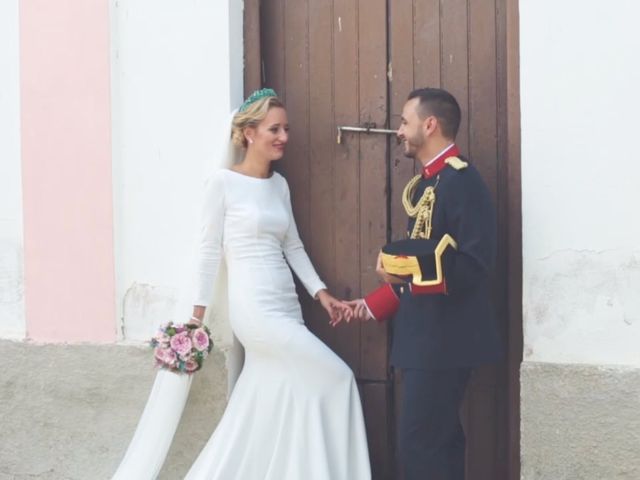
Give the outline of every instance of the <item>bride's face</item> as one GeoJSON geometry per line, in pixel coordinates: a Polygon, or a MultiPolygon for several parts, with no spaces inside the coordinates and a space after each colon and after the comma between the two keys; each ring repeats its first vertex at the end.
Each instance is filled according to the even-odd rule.
{"type": "Polygon", "coordinates": [[[271,160],[277,160],[282,158],[288,138],[289,126],[285,108],[273,107],[269,109],[265,118],[254,130],[246,133],[250,140],[249,147],[262,156],[271,160]]]}

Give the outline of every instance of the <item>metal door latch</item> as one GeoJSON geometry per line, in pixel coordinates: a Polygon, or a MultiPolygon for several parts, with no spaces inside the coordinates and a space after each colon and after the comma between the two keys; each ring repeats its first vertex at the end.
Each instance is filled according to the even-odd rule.
{"type": "Polygon", "coordinates": [[[355,132],[369,134],[391,134],[396,135],[397,131],[396,130],[377,128],[376,122],[365,122],[362,127],[342,126],[338,126],[337,143],[340,144],[342,143],[342,138],[343,132],[355,132]]]}

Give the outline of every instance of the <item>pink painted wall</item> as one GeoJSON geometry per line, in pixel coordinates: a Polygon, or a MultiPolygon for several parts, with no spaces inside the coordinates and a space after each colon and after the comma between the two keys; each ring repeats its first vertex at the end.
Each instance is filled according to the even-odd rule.
{"type": "Polygon", "coordinates": [[[20,0],[21,110],[24,218],[26,325],[28,338],[46,342],[115,341],[115,308],[110,124],[110,29],[108,0],[20,0]]]}

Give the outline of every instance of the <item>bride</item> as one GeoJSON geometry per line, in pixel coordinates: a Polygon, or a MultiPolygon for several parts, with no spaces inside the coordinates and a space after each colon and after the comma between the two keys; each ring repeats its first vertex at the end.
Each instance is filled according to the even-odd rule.
{"type": "MultiPolygon", "coordinates": [[[[197,285],[191,322],[201,322],[210,303],[217,319],[226,313],[234,335],[234,348],[230,355],[229,371],[232,391],[225,412],[216,429],[188,473],[186,480],[366,480],[371,478],[365,429],[357,386],[352,372],[346,364],[305,327],[289,265],[293,269],[310,295],[318,300],[327,311],[334,325],[353,314],[348,307],[331,296],[313,268],[299,237],[292,212],[287,182],[280,174],[271,172],[271,162],[281,158],[288,139],[287,112],[273,90],[264,89],[253,93],[233,116],[228,153],[207,183],[196,275],[197,285]],[[244,366],[240,368],[237,353],[244,346],[244,366]]],[[[190,376],[160,370],[132,441],[113,479],[122,480],[152,479],[157,476],[168,450],[187,398],[191,380],[190,376]]]]}

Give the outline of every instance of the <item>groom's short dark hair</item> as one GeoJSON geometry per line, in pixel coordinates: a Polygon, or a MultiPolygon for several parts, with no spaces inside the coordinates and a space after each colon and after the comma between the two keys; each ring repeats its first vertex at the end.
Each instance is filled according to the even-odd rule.
{"type": "Polygon", "coordinates": [[[448,138],[455,139],[459,128],[461,117],[461,111],[459,105],[454,96],[445,90],[437,88],[421,88],[413,91],[409,94],[408,101],[419,97],[419,104],[417,108],[418,115],[422,119],[432,115],[438,119],[441,129],[443,135],[448,138]]]}

